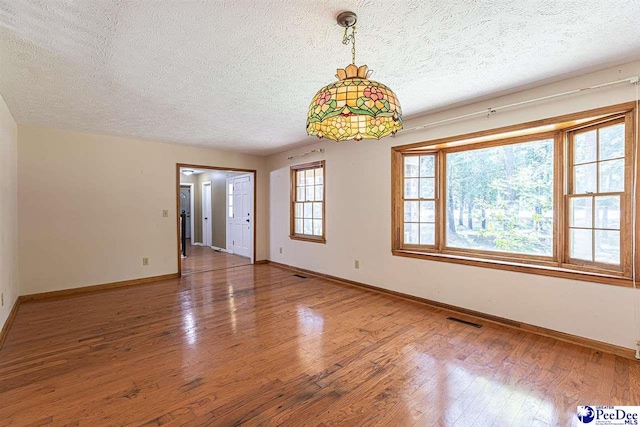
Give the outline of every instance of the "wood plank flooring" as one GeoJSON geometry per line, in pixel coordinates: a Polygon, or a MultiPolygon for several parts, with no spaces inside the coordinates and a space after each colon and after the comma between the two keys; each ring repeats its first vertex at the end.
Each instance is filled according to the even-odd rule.
{"type": "Polygon", "coordinates": [[[250,259],[236,255],[223,252],[219,252],[207,247],[190,244],[190,240],[187,240],[187,258],[182,258],[182,275],[199,272],[217,270],[252,264],[250,259]]]}
{"type": "Polygon", "coordinates": [[[585,404],[640,405],[640,363],[547,338],[486,323],[481,329],[445,320],[450,313],[413,302],[319,279],[294,277],[291,272],[271,265],[257,265],[192,274],[179,279],[63,298],[22,303],[0,355],[0,425],[161,426],[304,425],[483,426],[576,425],[575,406],[585,404]]]}

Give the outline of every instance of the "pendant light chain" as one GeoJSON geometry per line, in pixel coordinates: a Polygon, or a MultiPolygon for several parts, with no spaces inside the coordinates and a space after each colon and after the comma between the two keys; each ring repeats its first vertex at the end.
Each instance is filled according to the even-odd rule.
{"type": "Polygon", "coordinates": [[[354,25],[350,27],[345,27],[345,30],[343,38],[343,44],[348,45],[351,41],[352,45],[352,64],[355,65],[356,63],[356,41],[355,37],[356,31],[356,26],[354,25]],[[349,36],[348,31],[351,27],[351,33],[349,36]]]}

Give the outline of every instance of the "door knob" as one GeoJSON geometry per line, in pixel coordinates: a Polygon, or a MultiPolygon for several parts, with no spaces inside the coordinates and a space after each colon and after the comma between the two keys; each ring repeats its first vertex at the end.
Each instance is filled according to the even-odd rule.
{"type": "Polygon", "coordinates": [[[250,222],[250,220],[248,219],[246,219],[246,222],[250,222]]]}
{"type": "Polygon", "coordinates": [[[208,217],[205,217],[205,220],[208,220],[208,217]]]}

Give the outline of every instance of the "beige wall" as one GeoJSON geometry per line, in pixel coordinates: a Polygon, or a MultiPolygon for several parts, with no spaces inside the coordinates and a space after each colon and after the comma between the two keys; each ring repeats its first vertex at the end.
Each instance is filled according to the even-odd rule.
{"type": "Polygon", "coordinates": [[[17,185],[18,178],[17,171],[18,152],[17,145],[17,125],[0,94],[0,290],[4,298],[4,305],[0,307],[0,329],[3,327],[19,294],[18,289],[18,208],[17,185]]]}
{"type": "MultiPolygon", "coordinates": [[[[401,133],[396,137],[370,141],[336,143],[327,141],[270,156],[267,163],[270,176],[270,259],[276,261],[409,294],[630,348],[635,348],[634,300],[639,294],[632,289],[621,287],[447,263],[397,257],[391,255],[391,194],[390,147],[519,123],[635,100],[636,88],[629,83],[618,86],[501,112],[488,118],[484,115],[476,119],[459,121],[421,131],[401,133]],[[289,165],[326,159],[326,245],[289,239],[289,165]],[[288,161],[287,156],[309,151],[315,148],[324,148],[326,152],[288,161]],[[360,260],[360,269],[354,269],[355,259],[360,260]]],[[[434,115],[405,123],[407,127],[520,101],[629,77],[640,74],[640,61],[622,66],[434,115]]]]}
{"type": "Polygon", "coordinates": [[[176,222],[176,163],[257,169],[257,260],[265,259],[267,252],[268,181],[263,157],[170,144],[20,125],[18,129],[19,146],[18,155],[19,261],[19,286],[21,295],[173,273],[177,272],[176,222]],[[142,257],[150,257],[150,266],[142,266],[142,257]],[[169,209],[169,218],[162,218],[162,209],[169,209]]]}
{"type": "Polygon", "coordinates": [[[213,246],[226,249],[226,177],[223,173],[208,173],[212,184],[211,188],[212,194],[211,201],[212,199],[212,240],[213,246]]]}

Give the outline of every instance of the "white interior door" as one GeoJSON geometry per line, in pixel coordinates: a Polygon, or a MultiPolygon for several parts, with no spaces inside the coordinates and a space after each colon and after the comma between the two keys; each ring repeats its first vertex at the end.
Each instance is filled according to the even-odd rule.
{"type": "Polygon", "coordinates": [[[231,184],[231,188],[228,184],[230,212],[232,212],[228,219],[228,246],[234,254],[250,258],[252,258],[253,248],[253,190],[253,178],[251,174],[238,177],[232,178],[227,181],[231,184]]]}
{"type": "Polygon", "coordinates": [[[212,246],[212,222],[211,199],[211,182],[207,182],[202,184],[202,229],[202,233],[203,245],[208,246],[212,246]]]}
{"type": "Polygon", "coordinates": [[[185,212],[186,216],[185,233],[185,237],[190,240],[191,236],[191,192],[190,188],[186,188],[180,187],[180,213],[185,212]]]}

